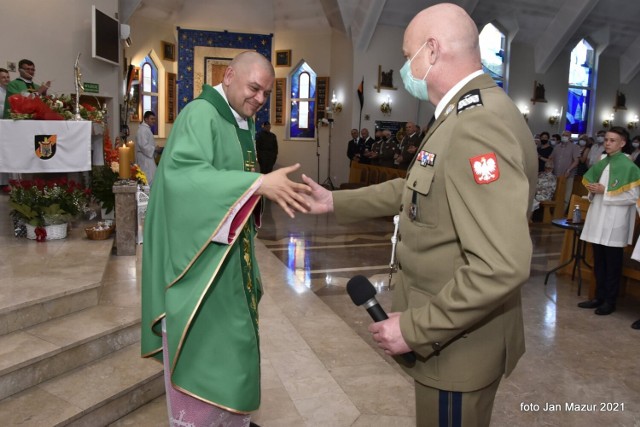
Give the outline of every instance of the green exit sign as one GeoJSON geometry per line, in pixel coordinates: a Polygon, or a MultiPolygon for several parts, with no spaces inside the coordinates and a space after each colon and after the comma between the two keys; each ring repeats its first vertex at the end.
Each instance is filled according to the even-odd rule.
{"type": "Polygon", "coordinates": [[[99,84],[93,83],[85,82],[83,83],[84,91],[84,92],[89,93],[99,93],[99,84]]]}

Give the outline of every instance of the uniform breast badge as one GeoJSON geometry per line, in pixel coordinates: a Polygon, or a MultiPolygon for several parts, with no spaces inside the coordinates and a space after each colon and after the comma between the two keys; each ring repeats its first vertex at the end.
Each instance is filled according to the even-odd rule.
{"type": "Polygon", "coordinates": [[[423,150],[421,150],[418,154],[416,161],[423,167],[429,166],[433,166],[435,165],[436,155],[435,153],[431,153],[427,151],[423,150]]]}

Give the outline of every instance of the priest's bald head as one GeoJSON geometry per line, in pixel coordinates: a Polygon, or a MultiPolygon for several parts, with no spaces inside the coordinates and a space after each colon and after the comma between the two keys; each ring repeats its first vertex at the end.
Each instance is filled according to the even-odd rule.
{"type": "Polygon", "coordinates": [[[265,103],[268,99],[271,93],[275,75],[273,67],[269,61],[262,55],[253,51],[247,51],[239,54],[232,60],[225,72],[222,84],[225,95],[232,109],[245,119],[254,115],[265,103]]]}

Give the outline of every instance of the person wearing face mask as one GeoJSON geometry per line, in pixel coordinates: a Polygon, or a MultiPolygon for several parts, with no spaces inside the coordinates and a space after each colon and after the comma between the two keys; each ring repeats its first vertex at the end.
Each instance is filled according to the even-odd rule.
{"type": "Polygon", "coordinates": [[[594,139],[585,134],[581,134],[578,141],[578,146],[580,147],[581,153],[579,161],[576,172],[576,176],[583,176],[588,169],[588,158],[590,151],[592,144],[593,146],[594,139]]]}
{"type": "Polygon", "coordinates": [[[550,143],[550,136],[548,132],[545,131],[540,134],[540,145],[537,149],[538,157],[538,172],[540,173],[545,171],[545,165],[548,161],[550,156],[553,151],[553,148],[550,143]]]}
{"type": "Polygon", "coordinates": [[[403,50],[406,61],[400,72],[406,90],[417,99],[430,102],[435,108],[435,121],[426,134],[409,166],[406,177],[359,189],[330,192],[303,174],[303,181],[311,186],[310,213],[334,212],[339,222],[344,223],[397,214],[399,231],[397,249],[398,271],[393,280],[393,304],[389,319],[368,325],[374,341],[387,354],[397,356],[413,350],[417,358],[416,363],[408,363],[398,356],[397,361],[415,381],[416,426],[445,425],[488,426],[497,389],[503,375],[511,373],[524,351],[524,338],[520,288],[529,277],[532,249],[528,223],[537,183],[537,157],[532,135],[520,111],[506,94],[482,68],[477,26],[463,8],[450,3],[440,3],[421,11],[411,22],[404,33],[403,50]]]}
{"type": "Polygon", "coordinates": [[[564,208],[566,209],[569,203],[570,197],[573,191],[573,182],[577,167],[579,163],[581,152],[580,146],[571,142],[571,133],[568,131],[563,131],[561,136],[560,143],[555,146],[550,158],[554,165],[554,173],[557,177],[564,176],[566,179],[566,189],[564,201],[564,208]]]}
{"type": "Polygon", "coordinates": [[[587,162],[588,169],[591,167],[601,159],[604,153],[605,149],[604,144],[605,136],[606,132],[603,130],[599,130],[596,135],[595,142],[592,146],[590,150],[587,162]]]}

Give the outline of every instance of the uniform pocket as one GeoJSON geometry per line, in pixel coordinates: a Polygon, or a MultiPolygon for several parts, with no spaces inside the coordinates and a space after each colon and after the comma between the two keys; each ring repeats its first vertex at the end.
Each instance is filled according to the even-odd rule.
{"type": "Polygon", "coordinates": [[[411,170],[409,175],[406,180],[407,191],[403,202],[404,210],[412,222],[417,225],[422,225],[433,226],[437,225],[438,214],[434,194],[434,188],[435,168],[431,166],[424,167],[416,164],[411,170]]]}

